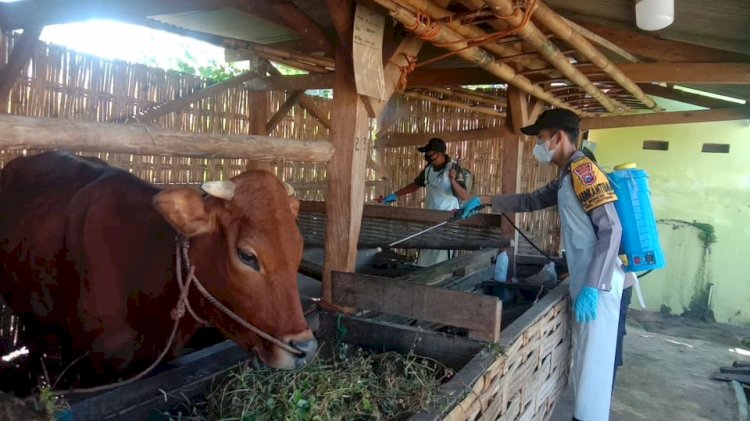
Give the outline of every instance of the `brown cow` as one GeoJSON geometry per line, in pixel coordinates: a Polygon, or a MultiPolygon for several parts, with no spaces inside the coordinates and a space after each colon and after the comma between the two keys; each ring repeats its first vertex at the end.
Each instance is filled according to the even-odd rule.
{"type": "MultiPolygon", "coordinates": [[[[318,346],[304,318],[297,287],[297,271],[301,258],[303,242],[295,221],[298,203],[272,173],[250,170],[227,181],[203,184],[207,195],[190,188],[176,188],[162,191],[122,170],[110,167],[100,161],[82,158],[67,153],[53,152],[14,159],[2,171],[0,198],[0,293],[14,312],[38,334],[37,339],[41,346],[64,345],[68,359],[89,353],[75,365],[85,386],[135,374],[151,364],[166,346],[174,323],[170,313],[175,308],[180,290],[176,280],[176,234],[189,238],[189,262],[195,266],[195,275],[217,300],[238,316],[300,352],[293,354],[247,330],[213,305],[194,288],[189,290],[188,301],[195,313],[246,349],[254,351],[264,363],[275,368],[296,368],[312,360],[318,346]]],[[[181,319],[169,356],[175,355],[200,325],[188,314],[181,319]]]]}

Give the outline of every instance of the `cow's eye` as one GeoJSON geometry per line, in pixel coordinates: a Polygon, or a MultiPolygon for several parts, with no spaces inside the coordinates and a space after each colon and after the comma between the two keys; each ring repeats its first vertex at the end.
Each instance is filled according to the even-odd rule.
{"type": "Polygon", "coordinates": [[[248,266],[257,271],[260,271],[259,263],[256,256],[252,253],[248,253],[240,249],[237,250],[240,261],[244,264],[248,266]]]}

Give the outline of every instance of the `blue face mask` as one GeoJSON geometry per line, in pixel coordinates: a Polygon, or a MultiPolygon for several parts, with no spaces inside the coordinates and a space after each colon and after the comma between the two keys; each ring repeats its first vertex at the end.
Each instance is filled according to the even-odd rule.
{"type": "Polygon", "coordinates": [[[534,157],[542,164],[550,164],[555,153],[557,148],[550,150],[549,145],[550,140],[548,140],[543,143],[539,144],[539,143],[536,144],[533,150],[534,157]]]}

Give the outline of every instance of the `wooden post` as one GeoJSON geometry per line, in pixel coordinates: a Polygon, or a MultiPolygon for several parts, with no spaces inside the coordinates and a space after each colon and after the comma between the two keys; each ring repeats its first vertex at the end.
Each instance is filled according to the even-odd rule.
{"type": "MultiPolygon", "coordinates": [[[[267,129],[268,111],[268,91],[260,91],[251,93],[249,99],[253,105],[249,119],[250,126],[249,128],[250,134],[261,135],[267,135],[271,133],[267,129]]],[[[263,170],[272,171],[273,163],[270,161],[248,160],[246,167],[247,170],[263,170]]]]}
{"type": "Polygon", "coordinates": [[[352,56],[352,25],[354,13],[353,2],[346,0],[328,0],[328,7],[338,35],[335,57],[334,93],[331,126],[331,140],[336,150],[328,165],[328,181],[329,185],[326,203],[327,214],[325,254],[323,284],[323,300],[332,303],[331,271],[354,271],[364,201],[364,183],[369,136],[368,127],[368,115],[365,105],[356,91],[352,56]]]}
{"type": "MultiPolygon", "coordinates": [[[[503,146],[502,169],[503,171],[501,189],[501,194],[514,194],[518,193],[518,185],[522,152],[523,133],[519,130],[530,123],[529,118],[529,109],[535,112],[542,107],[539,102],[530,107],[527,98],[527,94],[513,87],[509,87],[508,92],[508,100],[510,115],[511,115],[510,122],[505,121],[514,134],[505,136],[503,146]]],[[[517,234],[514,229],[510,224],[504,224],[503,234],[508,238],[515,239],[514,243],[517,244],[517,234]]],[[[518,222],[516,214],[506,214],[517,226],[518,222]]],[[[513,254],[515,256],[515,247],[513,254]]]]}

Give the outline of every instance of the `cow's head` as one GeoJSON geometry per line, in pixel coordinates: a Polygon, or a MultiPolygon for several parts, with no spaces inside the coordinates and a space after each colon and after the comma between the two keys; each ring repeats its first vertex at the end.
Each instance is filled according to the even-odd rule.
{"type": "Polygon", "coordinates": [[[317,343],[304,318],[297,286],[297,272],[302,256],[303,240],[295,221],[300,203],[292,196],[293,190],[267,171],[248,171],[230,180],[204,183],[205,196],[196,190],[181,188],[163,191],[154,198],[154,205],[170,224],[182,234],[190,238],[190,259],[196,270],[197,277],[216,298],[238,315],[267,333],[303,352],[302,356],[290,353],[250,332],[221,312],[196,293],[191,295],[191,305],[232,340],[255,352],[266,365],[276,368],[296,368],[312,360],[317,349],[317,343]]]}

